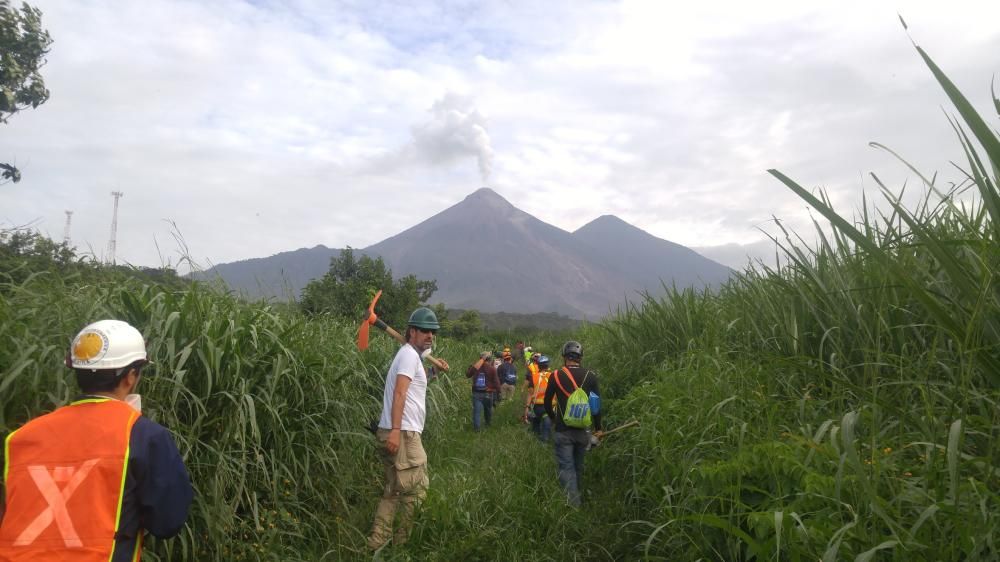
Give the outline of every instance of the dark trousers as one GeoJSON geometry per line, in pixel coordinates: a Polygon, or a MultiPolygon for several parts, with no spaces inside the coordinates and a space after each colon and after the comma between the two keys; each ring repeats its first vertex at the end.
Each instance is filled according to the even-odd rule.
{"type": "Polygon", "coordinates": [[[532,430],[540,441],[547,442],[551,436],[552,430],[552,426],[551,421],[545,411],[544,405],[538,404],[533,405],[533,412],[534,416],[531,420],[531,426],[532,430]]]}
{"type": "Polygon", "coordinates": [[[564,431],[556,431],[553,440],[558,472],[558,478],[569,504],[574,507],[579,507],[581,503],[581,494],[580,490],[582,479],[585,452],[589,441],[589,436],[585,430],[579,429],[568,429],[564,431]]]}
{"type": "Polygon", "coordinates": [[[478,432],[481,428],[480,421],[481,416],[485,417],[485,425],[489,426],[491,422],[493,403],[493,393],[485,391],[473,391],[472,396],[472,419],[473,429],[478,432]]]}

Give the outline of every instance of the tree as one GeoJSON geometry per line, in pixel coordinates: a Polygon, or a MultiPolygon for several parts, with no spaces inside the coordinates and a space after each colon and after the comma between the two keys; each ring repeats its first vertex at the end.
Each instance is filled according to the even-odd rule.
{"type": "Polygon", "coordinates": [[[451,322],[450,327],[450,335],[458,339],[465,339],[479,334],[482,330],[482,321],[479,312],[475,310],[466,310],[461,313],[458,319],[451,322]]]}
{"type": "MultiPolygon", "coordinates": [[[[11,116],[24,109],[37,107],[49,99],[49,95],[40,72],[52,41],[48,31],[41,28],[41,11],[25,3],[18,9],[11,6],[9,0],[0,0],[0,123],[6,124],[11,116]]],[[[21,176],[20,171],[12,164],[0,163],[0,182],[19,181],[21,176]]]]}
{"type": "Polygon", "coordinates": [[[360,319],[360,315],[378,290],[383,290],[383,295],[376,307],[376,314],[392,326],[401,330],[411,311],[430,299],[437,288],[436,281],[419,280],[411,274],[394,281],[391,273],[380,256],[374,259],[365,255],[356,259],[352,248],[348,247],[337,256],[332,258],[328,272],[321,278],[310,281],[303,290],[300,305],[307,314],[327,313],[344,318],[360,319]]]}
{"type": "Polygon", "coordinates": [[[57,243],[33,231],[25,229],[11,229],[9,230],[0,230],[0,271],[4,274],[0,278],[18,283],[31,274],[43,271],[64,271],[77,261],[75,254],[65,243],[57,243]]]}

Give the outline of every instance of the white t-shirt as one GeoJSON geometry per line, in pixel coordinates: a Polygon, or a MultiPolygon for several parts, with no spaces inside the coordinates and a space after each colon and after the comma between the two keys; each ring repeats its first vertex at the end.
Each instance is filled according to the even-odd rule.
{"type": "Polygon", "coordinates": [[[425,401],[427,385],[427,376],[420,356],[414,347],[407,343],[399,349],[390,367],[386,377],[383,400],[383,408],[379,424],[379,428],[392,429],[391,410],[397,375],[403,375],[411,379],[407,393],[402,415],[401,430],[422,432],[426,415],[425,401]]]}

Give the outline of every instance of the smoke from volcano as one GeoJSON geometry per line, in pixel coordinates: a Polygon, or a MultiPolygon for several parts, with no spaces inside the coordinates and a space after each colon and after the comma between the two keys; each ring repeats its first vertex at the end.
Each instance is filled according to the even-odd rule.
{"type": "Polygon", "coordinates": [[[425,123],[411,127],[415,150],[420,157],[432,163],[441,163],[453,161],[470,155],[476,157],[482,181],[485,186],[491,173],[493,153],[487,128],[487,120],[474,106],[471,98],[448,92],[443,98],[436,101],[429,111],[430,117],[425,123]]]}

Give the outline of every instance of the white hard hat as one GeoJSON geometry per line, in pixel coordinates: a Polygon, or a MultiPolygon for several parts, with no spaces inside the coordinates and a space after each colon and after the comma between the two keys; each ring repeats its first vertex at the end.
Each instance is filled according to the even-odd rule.
{"type": "Polygon", "coordinates": [[[75,369],[87,369],[94,370],[123,368],[137,361],[147,361],[147,355],[143,338],[139,331],[124,321],[114,320],[102,320],[85,326],[76,336],[72,342],[67,359],[67,365],[75,369]]]}

